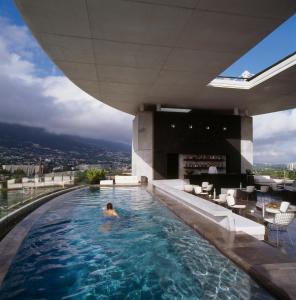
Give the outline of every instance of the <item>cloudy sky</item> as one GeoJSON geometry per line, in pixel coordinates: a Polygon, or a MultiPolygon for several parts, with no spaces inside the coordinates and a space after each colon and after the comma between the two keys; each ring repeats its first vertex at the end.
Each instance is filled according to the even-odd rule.
{"type": "MultiPolygon", "coordinates": [[[[130,143],[131,139],[131,125],[133,117],[110,107],[96,100],[82,91],[64,76],[50,61],[35,41],[10,0],[4,0],[0,5],[0,122],[16,123],[46,128],[49,132],[64,133],[130,143]]],[[[296,109],[292,110],[254,117],[254,158],[255,162],[285,163],[291,161],[296,161],[296,109]]]]}

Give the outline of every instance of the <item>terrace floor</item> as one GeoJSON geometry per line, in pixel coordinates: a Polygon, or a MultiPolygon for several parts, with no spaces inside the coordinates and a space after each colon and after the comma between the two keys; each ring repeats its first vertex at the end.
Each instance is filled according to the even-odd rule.
{"type": "MultiPolygon", "coordinates": [[[[279,203],[285,200],[281,193],[270,193],[262,194],[257,192],[255,198],[248,201],[244,200],[244,193],[240,194],[238,198],[238,204],[243,204],[247,206],[246,209],[234,211],[234,212],[261,224],[266,224],[263,220],[262,214],[262,210],[256,206],[257,203],[261,204],[264,200],[265,203],[279,203]]],[[[276,242],[276,231],[266,229],[265,242],[269,244],[274,247],[276,247],[283,253],[295,258],[296,260],[296,217],[288,227],[288,232],[284,231],[279,231],[279,243],[278,248],[276,242]],[[291,238],[293,243],[292,245],[289,239],[289,235],[291,238]]],[[[203,195],[201,197],[207,200],[211,201],[209,198],[203,195]]],[[[296,211],[295,213],[295,218],[296,216],[296,211]]]]}
{"type": "MultiPolygon", "coordinates": [[[[289,225],[287,231],[289,232],[283,231],[279,231],[279,243],[278,248],[276,242],[276,230],[270,230],[266,227],[265,242],[274,247],[277,247],[281,252],[287,254],[292,257],[296,258],[296,217],[293,222],[289,225]],[[291,238],[293,243],[292,245],[289,239],[289,235],[291,238]]],[[[243,216],[253,220],[254,221],[266,225],[266,221],[265,223],[262,216],[262,210],[256,206],[257,203],[262,204],[263,202],[268,203],[272,202],[273,203],[279,203],[285,200],[281,193],[275,193],[277,194],[271,193],[263,194],[256,192],[256,198],[252,200],[247,201],[242,199],[239,200],[239,203],[247,205],[246,209],[235,212],[243,216]]],[[[265,217],[269,216],[266,214],[265,217]]]]}

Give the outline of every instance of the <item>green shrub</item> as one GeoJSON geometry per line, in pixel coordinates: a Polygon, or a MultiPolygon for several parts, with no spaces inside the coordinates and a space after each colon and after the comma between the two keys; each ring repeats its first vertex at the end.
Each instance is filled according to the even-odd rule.
{"type": "Polygon", "coordinates": [[[104,169],[101,169],[94,168],[87,170],[85,173],[85,175],[88,181],[88,183],[92,184],[96,184],[100,182],[100,180],[101,180],[105,179],[106,175],[106,173],[104,169]]]}
{"type": "Polygon", "coordinates": [[[83,171],[78,171],[77,173],[76,171],[75,178],[75,184],[83,184],[88,183],[88,181],[86,177],[86,171],[82,172],[83,171]]]}

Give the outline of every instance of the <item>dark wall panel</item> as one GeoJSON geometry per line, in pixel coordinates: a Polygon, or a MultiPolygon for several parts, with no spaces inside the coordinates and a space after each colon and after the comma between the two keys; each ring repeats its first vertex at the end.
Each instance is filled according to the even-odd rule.
{"type": "Polygon", "coordinates": [[[240,146],[241,132],[240,117],[229,115],[217,115],[205,112],[177,113],[155,112],[154,115],[154,166],[156,179],[165,178],[172,178],[173,171],[168,166],[168,160],[176,159],[176,154],[225,154],[227,158],[227,174],[240,174],[241,162],[240,146]]]}

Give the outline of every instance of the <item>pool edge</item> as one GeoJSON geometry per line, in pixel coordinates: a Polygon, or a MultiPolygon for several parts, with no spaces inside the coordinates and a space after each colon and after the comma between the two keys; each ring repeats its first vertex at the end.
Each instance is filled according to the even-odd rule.
{"type": "Polygon", "coordinates": [[[0,241],[0,289],[4,279],[17,252],[23,241],[34,224],[53,204],[54,200],[58,199],[58,197],[68,193],[73,192],[79,189],[85,188],[85,186],[76,186],[61,190],[60,190],[38,198],[34,201],[21,208],[17,211],[15,216],[12,215],[11,220],[8,220],[8,222],[17,222],[5,235],[0,241]]]}

